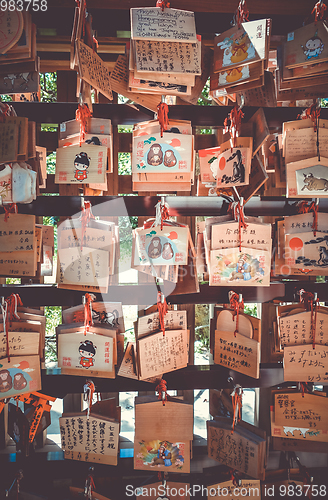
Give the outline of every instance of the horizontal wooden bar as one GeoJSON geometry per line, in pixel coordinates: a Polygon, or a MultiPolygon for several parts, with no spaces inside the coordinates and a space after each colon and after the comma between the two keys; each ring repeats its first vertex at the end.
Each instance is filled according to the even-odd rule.
{"type": "MultiPolygon", "coordinates": [[[[272,0],[247,0],[247,6],[251,14],[271,15],[276,14],[283,16],[288,15],[292,16],[299,15],[310,16],[314,4],[312,0],[275,0],[273,3],[272,0]]],[[[197,0],[174,0],[174,8],[177,9],[187,10],[196,12],[225,13],[233,14],[236,10],[238,5],[238,1],[232,2],[228,2],[225,0],[208,0],[201,2],[197,0]]],[[[154,7],[154,0],[121,0],[119,2],[112,0],[88,0],[88,10],[97,9],[109,10],[118,8],[127,10],[133,7],[154,7]]],[[[62,8],[71,8],[73,5],[65,0],[48,0],[49,7],[62,8]]]]}
{"type": "MultiPolygon", "coordinates": [[[[260,369],[260,379],[255,379],[228,369],[219,365],[190,365],[183,369],[165,374],[163,376],[167,383],[168,390],[208,389],[222,389],[232,387],[227,378],[232,376],[235,384],[240,384],[243,388],[271,387],[283,383],[283,373],[282,364],[276,364],[272,365],[264,365],[260,369]]],[[[84,377],[61,375],[60,368],[52,368],[54,369],[42,370],[42,392],[48,395],[61,398],[70,393],[79,393],[83,392],[84,377]]],[[[117,376],[115,379],[97,378],[93,379],[96,387],[96,391],[103,392],[116,392],[147,391],[154,390],[154,385],[144,381],[140,381],[117,376]]]]}
{"type": "MultiPolygon", "coordinates": [[[[59,103],[23,102],[16,101],[13,104],[18,116],[26,117],[39,123],[61,123],[61,122],[74,119],[77,107],[77,103],[59,103]]],[[[194,106],[190,105],[184,106],[178,105],[169,107],[169,118],[174,119],[179,119],[190,120],[193,126],[205,127],[217,126],[222,127],[224,120],[232,108],[231,107],[209,106],[194,106]]],[[[100,118],[111,118],[113,125],[129,125],[151,119],[153,119],[153,113],[139,105],[115,104],[93,104],[93,116],[100,118]]],[[[278,107],[276,108],[263,108],[269,127],[274,130],[280,130],[282,122],[296,120],[298,115],[303,111],[303,108],[291,107],[278,107]]],[[[247,121],[257,111],[258,107],[244,107],[243,110],[245,117],[243,121],[247,121]]],[[[321,118],[328,119],[328,109],[324,108],[321,111],[321,118]]]]}
{"type": "MultiPolygon", "coordinates": [[[[101,216],[154,216],[156,203],[161,200],[159,196],[104,196],[100,197],[87,195],[84,199],[90,201],[94,215],[101,216]]],[[[203,216],[226,215],[229,203],[223,197],[210,197],[166,196],[166,201],[169,206],[169,212],[171,216],[203,216]]],[[[63,196],[59,197],[47,196],[39,196],[31,204],[19,204],[19,213],[32,214],[39,216],[73,216],[80,213],[81,207],[81,196],[63,196]]],[[[246,204],[244,210],[246,216],[277,216],[292,215],[298,213],[295,205],[296,199],[288,199],[269,197],[260,198],[254,195],[246,204]]],[[[323,212],[328,212],[328,199],[320,199],[319,210],[323,212]]],[[[129,186],[130,176],[120,176],[128,179],[121,181],[125,186],[129,186]]],[[[4,209],[0,206],[0,213],[4,213],[4,209]]]]}
{"type": "MultiPolygon", "coordinates": [[[[328,302],[328,287],[326,283],[319,283],[311,281],[299,281],[293,278],[289,281],[276,281],[271,283],[269,287],[251,287],[235,286],[223,287],[200,284],[200,293],[173,295],[175,287],[173,283],[165,281],[161,288],[167,298],[168,302],[172,304],[224,304],[229,303],[228,294],[232,287],[237,294],[241,293],[245,303],[263,303],[275,300],[291,302],[297,300],[297,293],[302,289],[312,292],[317,292],[320,301],[328,302]]],[[[74,306],[82,303],[82,297],[85,292],[57,288],[57,285],[34,284],[26,285],[0,285],[0,296],[8,297],[11,293],[19,293],[25,307],[40,306],[74,306]]],[[[110,285],[108,293],[96,294],[97,300],[112,302],[121,302],[126,305],[134,304],[141,306],[157,304],[157,288],[154,279],[153,283],[129,285],[110,285]]]]}

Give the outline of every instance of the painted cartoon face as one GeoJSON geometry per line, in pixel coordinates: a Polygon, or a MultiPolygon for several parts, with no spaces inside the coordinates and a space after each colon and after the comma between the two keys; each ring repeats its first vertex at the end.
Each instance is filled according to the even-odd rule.
{"type": "Polygon", "coordinates": [[[82,357],[91,358],[95,356],[95,353],[92,353],[88,351],[82,350],[78,351],[80,352],[80,354],[82,357]]]}
{"type": "Polygon", "coordinates": [[[76,162],[74,162],[74,165],[77,170],[86,170],[88,167],[88,165],[82,163],[76,162]]]}
{"type": "Polygon", "coordinates": [[[322,42],[320,38],[310,38],[306,43],[306,49],[311,50],[315,50],[321,47],[322,42]]]}
{"type": "Polygon", "coordinates": [[[155,146],[154,145],[153,150],[154,155],[158,155],[160,150],[160,147],[155,146]]]}

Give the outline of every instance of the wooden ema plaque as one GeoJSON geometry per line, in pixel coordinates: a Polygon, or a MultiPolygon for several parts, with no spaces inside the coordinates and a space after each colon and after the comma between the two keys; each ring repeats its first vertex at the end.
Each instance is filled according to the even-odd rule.
{"type": "Polygon", "coordinates": [[[10,362],[5,358],[0,360],[0,399],[6,399],[18,395],[37,391],[42,389],[41,388],[40,356],[19,356],[11,358],[10,362]]]}
{"type": "Polygon", "coordinates": [[[155,397],[151,396],[135,397],[135,430],[134,453],[134,469],[141,470],[186,473],[190,473],[190,464],[191,442],[193,438],[193,406],[182,401],[176,398],[170,398],[166,401],[165,406],[155,397]]]}
{"type": "Polygon", "coordinates": [[[288,346],[284,347],[284,381],[298,381],[311,382],[325,384],[328,380],[328,347],[319,345],[316,344],[314,350],[312,345],[288,346]]]}
{"type": "Polygon", "coordinates": [[[214,362],[229,369],[239,372],[254,378],[259,378],[260,348],[260,344],[258,341],[246,337],[237,333],[235,337],[234,332],[226,332],[215,330],[215,347],[214,362]]]}
{"type": "MultiPolygon", "coordinates": [[[[180,311],[169,311],[165,314],[164,319],[164,324],[165,330],[187,330],[187,312],[182,310],[180,311]]],[[[160,313],[156,312],[151,314],[139,317],[138,320],[138,338],[149,334],[159,330],[160,328],[159,314],[160,313]]]]}
{"type": "Polygon", "coordinates": [[[288,68],[293,68],[299,66],[306,66],[314,63],[323,62],[328,60],[328,28],[325,21],[318,21],[302,27],[287,35],[287,41],[284,45],[284,66],[288,68]]]}
{"type": "MultiPolygon", "coordinates": [[[[280,341],[282,347],[296,345],[307,345],[312,343],[313,337],[311,327],[311,311],[303,311],[296,314],[287,315],[279,318],[279,325],[280,341]]],[[[323,313],[319,310],[316,317],[315,330],[315,340],[316,344],[328,346],[328,315],[323,313]]]]}
{"type": "Polygon", "coordinates": [[[308,427],[308,431],[319,429],[326,431],[328,431],[328,400],[325,394],[322,395],[296,392],[278,392],[274,394],[274,420],[277,425],[288,427],[308,427]]]}
{"type": "Polygon", "coordinates": [[[59,419],[61,436],[61,445],[64,452],[64,458],[79,461],[101,463],[109,465],[117,465],[117,457],[119,446],[119,422],[113,420],[96,414],[90,413],[89,420],[86,414],[65,414],[59,419]]]}
{"type": "MultiPolygon", "coordinates": [[[[122,309],[122,302],[92,302],[92,317],[94,324],[101,324],[110,326],[117,329],[118,333],[125,333],[123,310],[122,309]]],[[[84,323],[84,307],[83,304],[62,310],[63,322],[67,324],[74,323],[84,323]]]]}
{"type": "Polygon", "coordinates": [[[237,470],[251,477],[258,479],[264,479],[265,473],[265,455],[266,441],[265,432],[252,425],[241,422],[236,425],[233,434],[231,431],[231,423],[229,418],[218,418],[211,421],[207,421],[207,434],[208,456],[222,464],[237,470]]]}
{"type": "Polygon", "coordinates": [[[107,148],[103,146],[97,146],[90,144],[82,144],[80,147],[79,145],[60,148],[57,148],[56,153],[56,164],[55,183],[62,184],[76,184],[105,183],[106,179],[107,148]]]}
{"type": "Polygon", "coordinates": [[[307,159],[293,162],[286,165],[287,185],[287,197],[295,197],[310,198],[317,197],[319,198],[328,197],[328,159],[320,156],[320,160],[316,157],[307,159]]]}
{"type": "Polygon", "coordinates": [[[79,71],[78,71],[80,78],[90,84],[94,88],[110,100],[112,100],[112,96],[110,72],[107,66],[95,51],[80,40],[76,40],[75,45],[79,71]]]}

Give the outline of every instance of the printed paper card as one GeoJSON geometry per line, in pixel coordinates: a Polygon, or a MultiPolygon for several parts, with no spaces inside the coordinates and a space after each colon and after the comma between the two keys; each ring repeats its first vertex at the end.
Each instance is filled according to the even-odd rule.
{"type": "Polygon", "coordinates": [[[243,22],[241,28],[235,27],[215,37],[214,50],[214,72],[218,72],[230,68],[237,67],[260,60],[265,59],[266,53],[267,19],[263,19],[244,23],[243,22]]]}
{"type": "Polygon", "coordinates": [[[220,188],[245,185],[249,183],[249,175],[252,157],[252,150],[253,138],[238,138],[236,148],[231,148],[232,145],[230,141],[223,143],[220,147],[220,152],[217,158],[212,165],[213,171],[216,167],[216,172],[215,176],[217,181],[217,187],[220,188]]]}
{"type": "Polygon", "coordinates": [[[322,62],[328,59],[328,29],[326,23],[323,21],[318,21],[302,27],[292,32],[288,33],[287,37],[287,41],[284,45],[284,64],[287,68],[312,64],[322,62]]]}
{"type": "Polygon", "coordinates": [[[328,234],[326,233],[317,232],[314,238],[313,233],[307,232],[308,233],[289,234],[285,235],[285,262],[292,267],[301,268],[322,268],[323,270],[328,268],[328,234]]]}
{"type": "Polygon", "coordinates": [[[286,346],[284,349],[284,381],[296,381],[311,382],[325,385],[328,380],[328,346],[315,345],[315,349],[312,344],[307,346],[302,345],[298,346],[286,346]]]}
{"type": "Polygon", "coordinates": [[[328,196],[328,159],[320,156],[320,162],[317,157],[316,157],[287,164],[286,168],[287,180],[287,197],[295,197],[300,196],[303,198],[308,198],[317,197],[319,198],[328,196]]]}
{"type": "Polygon", "coordinates": [[[63,333],[58,335],[58,366],[67,369],[81,370],[80,376],[101,376],[105,372],[111,372],[113,369],[114,354],[113,349],[113,338],[104,335],[77,333],[63,333]]]}
{"type": "Polygon", "coordinates": [[[100,416],[91,414],[89,420],[85,414],[70,416],[65,414],[59,419],[61,438],[61,446],[64,451],[64,455],[65,459],[70,459],[89,462],[95,462],[113,465],[117,465],[117,457],[119,446],[119,422],[111,421],[100,416]]]}
{"type": "Polygon", "coordinates": [[[139,470],[152,470],[170,472],[186,473],[190,472],[190,442],[171,442],[167,440],[156,439],[152,440],[140,440],[135,437],[134,448],[134,469],[139,470]]]}
{"type": "Polygon", "coordinates": [[[271,264],[270,257],[270,252],[263,250],[263,251],[250,248],[241,247],[241,252],[238,248],[213,250],[210,254],[210,285],[229,286],[233,285],[237,286],[254,286],[255,283],[258,286],[270,286],[270,268],[271,264]]]}
{"type": "Polygon", "coordinates": [[[133,138],[132,165],[132,173],[173,173],[184,173],[191,172],[192,150],[192,136],[179,134],[164,133],[162,139],[159,133],[151,135],[146,135],[133,138]]]}
{"type": "Polygon", "coordinates": [[[134,39],[148,40],[171,41],[183,42],[196,41],[195,17],[194,12],[174,9],[172,8],[162,10],[160,7],[152,7],[148,8],[131,8],[131,38],[134,39]]]}
{"type": "Polygon", "coordinates": [[[0,360],[0,399],[10,398],[11,397],[20,394],[28,393],[37,391],[41,389],[41,382],[40,359],[38,355],[36,356],[21,356],[12,358],[10,362],[5,358],[0,360]]]}
{"type": "Polygon", "coordinates": [[[90,144],[83,144],[80,146],[78,145],[69,147],[57,148],[56,153],[56,164],[55,183],[62,184],[71,184],[102,183],[106,182],[107,148],[103,146],[97,146],[90,144]]]}
{"type": "Polygon", "coordinates": [[[135,230],[136,249],[137,249],[134,261],[134,265],[183,265],[187,265],[188,255],[188,248],[189,228],[185,227],[169,226],[164,225],[162,231],[160,226],[155,226],[148,229],[139,229],[135,230]]]}

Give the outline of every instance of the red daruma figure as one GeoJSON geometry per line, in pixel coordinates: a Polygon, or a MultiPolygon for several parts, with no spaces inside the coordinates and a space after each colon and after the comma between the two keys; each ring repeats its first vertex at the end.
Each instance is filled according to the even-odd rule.
{"type": "Polygon", "coordinates": [[[80,359],[80,365],[83,367],[88,368],[94,366],[94,355],[95,357],[97,347],[95,346],[94,346],[93,342],[89,340],[85,340],[85,341],[80,343],[79,349],[80,359]]]}
{"type": "Polygon", "coordinates": [[[87,170],[90,164],[90,159],[87,154],[88,153],[82,152],[78,154],[77,154],[74,161],[75,173],[74,178],[79,181],[81,182],[85,179],[87,178],[87,170]]]}

